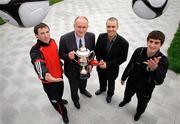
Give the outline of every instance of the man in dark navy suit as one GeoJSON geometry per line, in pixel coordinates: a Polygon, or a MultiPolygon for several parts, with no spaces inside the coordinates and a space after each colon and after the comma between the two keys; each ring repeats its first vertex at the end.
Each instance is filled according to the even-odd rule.
{"type": "MultiPolygon", "coordinates": [[[[74,61],[75,56],[75,52],[82,46],[84,46],[90,50],[90,51],[95,49],[95,36],[93,33],[87,32],[88,26],[88,20],[86,17],[82,16],[78,16],[74,21],[74,31],[68,33],[62,36],[60,40],[59,49],[59,54],[64,61],[64,68],[65,74],[67,77],[69,81],[71,92],[71,97],[73,101],[76,108],[79,109],[80,107],[78,92],[78,88],[80,91],[80,93],[88,97],[92,97],[92,95],[86,90],[87,80],[88,79],[80,79],[80,67],[77,62],[74,61]]],[[[88,67],[89,72],[92,68],[90,64],[88,67]]]]}

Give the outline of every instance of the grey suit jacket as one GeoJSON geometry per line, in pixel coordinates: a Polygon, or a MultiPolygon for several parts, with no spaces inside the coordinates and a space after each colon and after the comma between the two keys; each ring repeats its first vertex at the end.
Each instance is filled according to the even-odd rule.
{"type": "MultiPolygon", "coordinates": [[[[61,36],[59,44],[59,54],[60,58],[64,60],[64,68],[65,74],[68,78],[72,78],[79,77],[79,66],[74,60],[70,60],[68,56],[68,54],[69,52],[75,50],[73,51],[77,51],[78,50],[76,42],[75,33],[74,31],[71,32],[66,34],[62,36],[61,36]]],[[[93,33],[87,32],[84,37],[85,39],[85,47],[89,49],[90,51],[95,49],[95,35],[93,33]]]]}

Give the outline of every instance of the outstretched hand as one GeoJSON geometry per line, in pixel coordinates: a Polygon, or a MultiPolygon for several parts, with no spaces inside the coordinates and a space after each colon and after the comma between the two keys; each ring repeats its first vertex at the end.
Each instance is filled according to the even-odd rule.
{"type": "Polygon", "coordinates": [[[59,82],[64,80],[61,78],[57,78],[53,77],[50,73],[46,73],[45,78],[46,81],[51,82],[59,82]]]}
{"type": "Polygon", "coordinates": [[[151,70],[149,71],[154,71],[158,66],[159,60],[160,62],[161,57],[154,57],[154,59],[151,59],[144,62],[143,63],[147,65],[147,67],[151,70]]]}

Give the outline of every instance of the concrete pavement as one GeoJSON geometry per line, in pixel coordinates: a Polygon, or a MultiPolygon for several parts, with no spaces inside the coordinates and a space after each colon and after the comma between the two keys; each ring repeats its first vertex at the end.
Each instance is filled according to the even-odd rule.
{"type": "MultiPolygon", "coordinates": [[[[64,76],[65,83],[64,96],[69,102],[67,106],[70,124],[148,124],[180,124],[180,83],[179,85],[180,76],[169,70],[167,76],[163,85],[156,87],[151,100],[147,109],[138,122],[134,122],[133,117],[135,113],[137,98],[133,97],[132,101],[126,106],[122,108],[118,107],[119,102],[122,100],[125,86],[120,85],[119,81],[123,71],[127,64],[135,48],[146,45],[146,38],[148,33],[154,29],[163,31],[166,36],[166,40],[161,50],[166,54],[178,25],[180,18],[180,0],[172,0],[167,10],[163,15],[156,19],[150,20],[145,20],[136,16],[132,10],[131,5],[131,0],[64,0],[63,2],[53,5],[44,21],[46,23],[50,26],[52,36],[57,42],[59,45],[59,39],[61,35],[73,30],[73,22],[76,16],[83,15],[88,17],[89,21],[89,27],[88,31],[96,33],[96,39],[99,33],[105,32],[105,25],[106,19],[112,16],[118,18],[120,26],[118,33],[124,37],[129,41],[129,49],[128,60],[120,68],[120,73],[116,83],[115,95],[114,95],[111,103],[107,104],[105,100],[107,94],[105,93],[99,96],[95,96],[94,93],[98,88],[98,79],[95,67],[88,82],[87,89],[94,95],[90,99],[79,94],[80,98],[81,109],[77,110],[74,106],[71,100],[69,85],[66,77],[64,76]]],[[[63,124],[62,118],[58,114],[51,105],[46,95],[43,90],[41,83],[37,78],[37,77],[30,62],[29,51],[31,47],[35,42],[35,38],[33,32],[33,28],[19,28],[6,24],[1,26],[0,27],[0,104],[0,124],[63,124]]]]}

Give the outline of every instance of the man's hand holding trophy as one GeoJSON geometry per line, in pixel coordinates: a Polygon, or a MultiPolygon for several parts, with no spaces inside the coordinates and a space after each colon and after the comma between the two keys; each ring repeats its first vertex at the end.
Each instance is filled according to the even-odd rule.
{"type": "Polygon", "coordinates": [[[69,59],[74,60],[75,56],[74,53],[75,55],[75,51],[70,51],[68,54],[69,59]]]}
{"type": "Polygon", "coordinates": [[[80,66],[80,78],[83,79],[88,79],[90,77],[90,73],[92,69],[92,65],[90,63],[94,58],[95,57],[95,53],[94,51],[90,51],[89,49],[84,46],[80,47],[76,52],[73,52],[71,53],[75,55],[73,56],[72,54],[72,57],[70,52],[69,55],[69,59],[70,57],[73,58],[80,66]]]}
{"type": "MultiPolygon", "coordinates": [[[[94,66],[98,66],[102,65],[102,62],[97,62],[99,61],[95,60],[94,61],[95,53],[94,51],[90,51],[89,49],[84,46],[83,46],[79,48],[76,52],[72,51],[68,54],[69,58],[74,59],[80,66],[80,78],[83,79],[88,79],[90,76],[90,72],[92,71],[92,67],[94,66]]],[[[103,64],[104,66],[104,61],[103,64]]]]}

